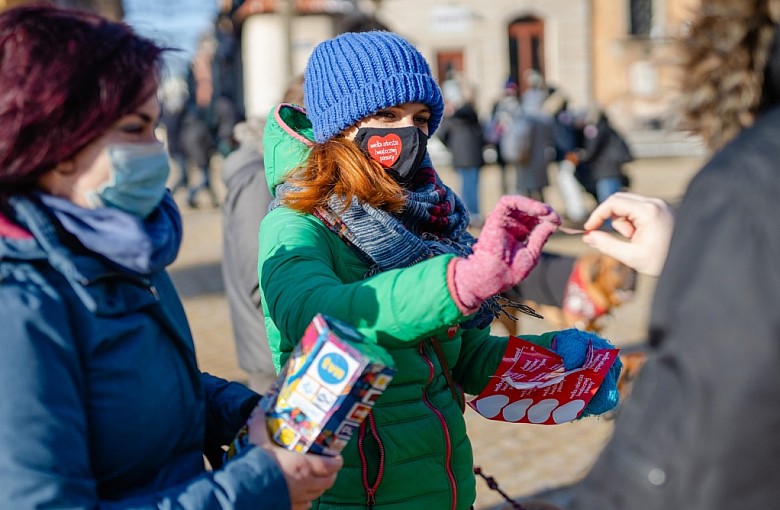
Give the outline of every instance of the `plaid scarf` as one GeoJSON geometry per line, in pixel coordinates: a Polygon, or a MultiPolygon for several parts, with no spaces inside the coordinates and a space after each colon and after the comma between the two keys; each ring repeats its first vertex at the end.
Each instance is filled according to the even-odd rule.
{"type": "MultiPolygon", "coordinates": [[[[409,267],[423,260],[442,254],[453,253],[459,256],[469,256],[476,239],[467,231],[469,216],[460,198],[442,182],[433,167],[420,168],[406,191],[406,205],[400,213],[392,214],[359,202],[355,197],[346,209],[343,197],[332,195],[326,207],[317,210],[314,214],[360,256],[370,266],[366,277],[391,269],[409,267]]],[[[485,328],[502,310],[495,297],[484,302],[474,317],[462,324],[464,328],[485,328]]],[[[280,206],[286,192],[293,188],[289,184],[284,183],[276,188],[276,197],[270,209],[280,206]]]]}

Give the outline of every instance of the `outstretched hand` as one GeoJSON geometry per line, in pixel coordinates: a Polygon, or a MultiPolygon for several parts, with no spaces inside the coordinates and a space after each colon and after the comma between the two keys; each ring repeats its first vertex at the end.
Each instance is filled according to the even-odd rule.
{"type": "Polygon", "coordinates": [[[560,218],[549,205],[522,196],[506,195],[501,198],[493,211],[489,214],[479,237],[473,248],[473,252],[469,257],[453,259],[448,272],[448,281],[453,297],[461,310],[467,313],[475,311],[485,299],[508,289],[522,281],[536,265],[541,255],[542,248],[552,234],[560,224],[560,218]]]}
{"type": "Polygon", "coordinates": [[[674,215],[668,204],[660,199],[646,197],[632,193],[619,192],[612,195],[595,209],[585,223],[584,228],[588,231],[582,238],[585,243],[633,268],[639,272],[653,276],[658,276],[663,268],[668,250],[674,225],[674,215]],[[621,240],[606,232],[594,230],[610,219],[615,231],[625,237],[627,241],[621,240]]]}

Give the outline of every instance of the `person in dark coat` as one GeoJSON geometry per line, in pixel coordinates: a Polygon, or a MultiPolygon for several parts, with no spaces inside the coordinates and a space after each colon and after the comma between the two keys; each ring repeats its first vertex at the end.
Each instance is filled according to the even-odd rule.
{"type": "Polygon", "coordinates": [[[527,114],[523,112],[514,119],[512,125],[503,137],[501,149],[506,161],[514,166],[515,174],[515,193],[544,202],[544,189],[549,185],[548,166],[552,159],[553,151],[552,117],[543,113],[527,114]],[[507,155],[514,151],[507,149],[513,144],[523,145],[521,149],[517,151],[519,158],[515,159],[507,155]]]}
{"type": "Polygon", "coordinates": [[[466,103],[460,107],[456,109],[451,116],[445,118],[439,131],[438,136],[449,150],[452,156],[452,165],[461,178],[461,196],[471,217],[471,224],[481,225],[482,219],[479,208],[479,173],[484,163],[482,150],[484,146],[483,129],[472,103],[466,103]]]}
{"type": "Polygon", "coordinates": [[[552,133],[554,152],[554,160],[557,165],[557,184],[565,209],[567,219],[576,223],[582,222],[586,217],[586,210],[582,189],[575,176],[576,165],[578,158],[577,136],[574,116],[568,107],[568,100],[560,90],[551,88],[548,96],[542,106],[544,112],[551,116],[552,122],[552,133]]]}
{"type": "MultiPolygon", "coordinates": [[[[265,121],[259,118],[251,118],[235,125],[231,136],[239,146],[225,158],[222,167],[222,179],[227,192],[222,205],[223,247],[222,272],[230,314],[239,366],[247,373],[247,386],[262,394],[277,377],[268,343],[260,294],[258,276],[259,225],[266,214],[272,200],[265,174],[262,146],[265,121]]],[[[282,99],[284,103],[303,104],[303,73],[291,79],[282,99]]]]}
{"type": "Polygon", "coordinates": [[[260,393],[265,392],[277,376],[266,337],[259,287],[257,262],[259,225],[267,211],[272,199],[266,180],[262,151],[262,133],[264,122],[257,119],[250,119],[235,126],[234,135],[239,144],[238,148],[229,154],[223,163],[222,178],[227,191],[222,206],[223,246],[222,272],[227,300],[229,305],[237,356],[239,365],[248,374],[248,387],[260,393]]]}
{"type": "Polygon", "coordinates": [[[612,125],[605,112],[595,107],[589,114],[586,125],[583,130],[583,143],[584,155],[582,163],[584,167],[582,171],[585,179],[584,187],[595,197],[599,204],[614,193],[628,187],[628,179],[623,168],[625,164],[633,160],[633,155],[625,139],[612,125]]]}
{"type": "Polygon", "coordinates": [[[176,168],[177,176],[170,189],[174,195],[179,189],[188,189],[188,178],[186,157],[181,146],[181,129],[189,93],[185,77],[172,77],[163,81],[160,88],[161,108],[160,124],[165,128],[165,142],[170,157],[176,168]]]}
{"type": "MultiPolygon", "coordinates": [[[[657,284],[649,327],[650,356],[617,418],[614,435],[584,481],[576,488],[568,510],[716,510],[777,508],[780,501],[780,436],[777,429],[780,422],[780,332],[778,309],[780,301],[780,234],[777,205],[780,187],[780,0],[702,0],[698,15],[690,26],[683,85],[689,121],[716,152],[690,183],[677,215],[670,247],[657,284]]],[[[585,227],[593,230],[607,215],[613,218],[613,228],[628,234],[631,246],[641,245],[647,231],[642,207],[615,209],[618,199],[611,199],[609,211],[603,211],[585,227]]],[[[616,241],[595,230],[584,239],[603,250],[616,241]]]]}
{"type": "Polygon", "coordinates": [[[501,145],[501,140],[513,119],[521,110],[521,105],[518,95],[518,87],[516,83],[510,79],[506,82],[503,97],[496,102],[493,106],[491,116],[485,127],[485,138],[487,143],[494,146],[496,153],[496,163],[499,167],[501,178],[501,195],[510,193],[507,172],[507,170],[510,165],[506,162],[500,149],[501,145]]]}
{"type": "Polygon", "coordinates": [[[194,185],[190,184],[187,189],[187,202],[190,207],[198,207],[197,196],[202,191],[206,191],[210,197],[212,206],[216,207],[219,202],[210,178],[210,162],[217,149],[217,144],[212,127],[215,114],[213,107],[214,97],[214,87],[212,63],[216,45],[214,38],[209,34],[204,34],[198,44],[198,49],[188,70],[187,79],[189,91],[189,99],[185,109],[180,132],[180,144],[186,159],[186,165],[195,166],[201,181],[194,185]]]}

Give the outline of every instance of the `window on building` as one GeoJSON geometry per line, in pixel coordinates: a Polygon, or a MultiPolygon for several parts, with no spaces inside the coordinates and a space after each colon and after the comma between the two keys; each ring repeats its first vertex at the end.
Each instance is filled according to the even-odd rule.
{"type": "Polygon", "coordinates": [[[630,35],[637,37],[649,37],[652,29],[653,0],[630,0],[630,35]]]}

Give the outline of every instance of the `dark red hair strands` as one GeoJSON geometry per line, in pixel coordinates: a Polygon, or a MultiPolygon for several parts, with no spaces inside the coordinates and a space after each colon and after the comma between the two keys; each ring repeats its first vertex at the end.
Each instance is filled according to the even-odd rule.
{"type": "Polygon", "coordinates": [[[10,191],[31,187],[40,175],[72,157],[82,148],[100,136],[123,115],[131,111],[155,92],[161,68],[161,56],[164,49],[147,39],[137,35],[126,25],[109,21],[96,14],[44,5],[13,8],[0,13],[0,190],[10,191]]]}

